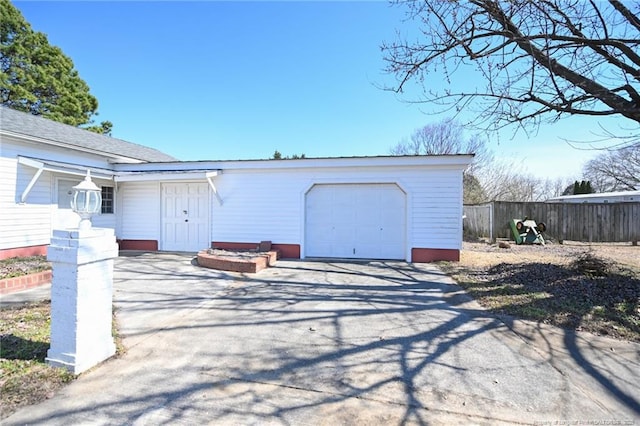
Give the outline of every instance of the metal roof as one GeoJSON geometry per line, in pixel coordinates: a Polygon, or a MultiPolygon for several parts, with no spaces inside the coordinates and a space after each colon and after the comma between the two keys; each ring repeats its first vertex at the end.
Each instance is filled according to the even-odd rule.
{"type": "Polygon", "coordinates": [[[0,106],[0,132],[30,138],[38,142],[78,149],[97,153],[120,159],[125,158],[146,162],[158,162],[177,161],[177,159],[156,149],[129,142],[53,121],[42,117],[0,106]]]}
{"type": "Polygon", "coordinates": [[[603,199],[607,198],[614,199],[625,198],[640,197],[640,190],[632,190],[628,191],[617,191],[613,192],[593,193],[587,194],[567,195],[554,197],[547,200],[547,202],[555,201],[574,200],[584,200],[603,199]]]}
{"type": "Polygon", "coordinates": [[[58,161],[55,161],[19,155],[18,158],[18,163],[35,168],[41,168],[44,170],[64,174],[80,176],[85,176],[88,169],[91,173],[91,176],[103,179],[113,180],[115,173],[113,170],[102,168],[85,166],[83,165],[58,161]]]}

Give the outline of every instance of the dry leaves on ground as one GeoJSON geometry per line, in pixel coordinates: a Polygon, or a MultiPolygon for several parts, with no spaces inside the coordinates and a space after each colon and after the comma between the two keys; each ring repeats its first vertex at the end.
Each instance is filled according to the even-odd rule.
{"type": "Polygon", "coordinates": [[[499,248],[497,244],[471,243],[464,242],[460,263],[443,263],[442,267],[482,305],[498,314],[504,314],[547,323],[570,329],[583,330],[603,335],[640,342],[640,247],[629,245],[587,245],[581,244],[520,246],[513,244],[507,249],[499,248]]]}
{"type": "Polygon", "coordinates": [[[0,260],[0,279],[9,278],[20,276],[51,269],[51,265],[47,260],[45,256],[34,256],[30,257],[23,257],[0,260]]]}

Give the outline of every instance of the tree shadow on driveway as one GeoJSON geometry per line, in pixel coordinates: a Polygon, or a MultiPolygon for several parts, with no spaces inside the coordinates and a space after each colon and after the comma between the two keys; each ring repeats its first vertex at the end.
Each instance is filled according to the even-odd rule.
{"type": "Polygon", "coordinates": [[[499,315],[505,324],[524,338],[531,341],[550,357],[550,362],[563,371],[578,368],[590,379],[592,388],[600,389],[628,408],[636,416],[640,415],[640,401],[638,397],[638,384],[640,369],[640,345],[596,336],[592,334],[577,332],[573,329],[594,330],[601,333],[611,333],[636,339],[639,328],[637,320],[640,307],[640,281],[627,273],[610,272],[605,275],[589,275],[574,267],[539,263],[523,263],[519,264],[501,264],[478,273],[482,278],[474,278],[462,283],[471,293],[484,300],[484,304],[517,317],[531,318],[539,322],[525,322],[508,315],[499,315]],[[546,326],[546,323],[557,324],[568,329],[546,326]],[[602,312],[595,317],[594,312],[602,312]]]}
{"type": "MultiPolygon", "coordinates": [[[[159,256],[118,261],[116,271],[116,302],[127,355],[107,363],[70,386],[67,393],[43,408],[51,424],[89,420],[133,424],[209,423],[224,424],[446,424],[454,422],[489,424],[561,420],[633,419],[638,417],[637,401],[630,392],[627,373],[638,375],[638,361],[603,372],[601,365],[610,366],[596,351],[586,354],[583,340],[557,330],[544,348],[536,339],[549,336],[545,329],[528,330],[515,319],[508,324],[484,311],[435,266],[388,262],[361,263],[282,261],[276,266],[253,276],[205,270],[192,266],[186,256],[159,256]],[[90,402],[72,398],[77,395],[91,395],[90,402]],[[577,365],[593,363],[579,371],[577,365]]],[[[29,419],[39,420],[35,411],[29,419]]]]}

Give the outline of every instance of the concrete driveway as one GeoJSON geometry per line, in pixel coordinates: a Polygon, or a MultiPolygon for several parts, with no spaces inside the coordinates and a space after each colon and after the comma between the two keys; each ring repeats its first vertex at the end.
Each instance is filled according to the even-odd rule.
{"type": "Polygon", "coordinates": [[[122,424],[145,425],[176,424],[458,424],[631,424],[640,420],[640,345],[568,332],[521,321],[500,320],[486,313],[434,266],[389,262],[364,263],[280,261],[277,266],[255,275],[217,272],[192,265],[192,256],[176,254],[137,254],[116,259],[115,303],[127,354],[90,370],[51,399],[35,407],[25,408],[3,422],[7,424],[122,424]]]}

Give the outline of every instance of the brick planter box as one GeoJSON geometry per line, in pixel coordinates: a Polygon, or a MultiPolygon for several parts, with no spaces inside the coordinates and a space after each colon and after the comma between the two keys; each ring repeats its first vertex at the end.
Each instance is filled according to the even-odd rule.
{"type": "Polygon", "coordinates": [[[32,288],[51,283],[52,275],[52,271],[48,270],[32,274],[4,279],[0,280],[0,294],[7,294],[32,288]]]}
{"type": "Polygon", "coordinates": [[[236,272],[251,273],[255,273],[270,266],[274,265],[279,256],[278,251],[256,252],[252,253],[244,252],[242,257],[235,257],[231,251],[228,255],[222,254],[218,254],[219,250],[213,253],[209,250],[203,250],[198,253],[197,258],[198,264],[203,267],[220,270],[236,272]]]}

